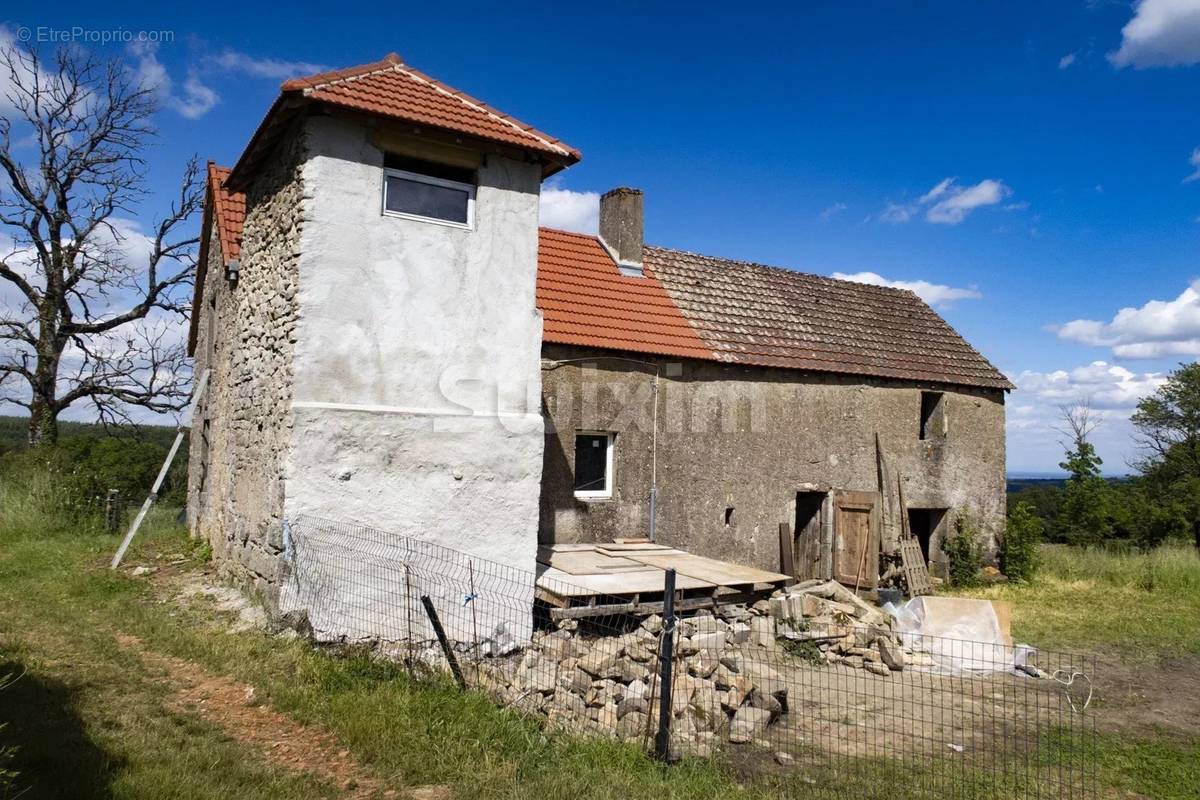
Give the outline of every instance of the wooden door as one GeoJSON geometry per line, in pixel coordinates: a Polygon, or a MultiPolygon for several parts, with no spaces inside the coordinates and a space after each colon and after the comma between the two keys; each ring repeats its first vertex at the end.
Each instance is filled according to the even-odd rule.
{"type": "Polygon", "coordinates": [[[826,494],[822,492],[798,492],[796,502],[793,550],[794,575],[798,580],[823,579],[827,578],[822,568],[822,508],[826,494]]]}
{"type": "Polygon", "coordinates": [[[879,534],[876,510],[878,496],[874,493],[854,492],[838,492],[835,498],[835,516],[833,572],[834,579],[851,587],[874,588],[878,581],[879,557],[879,534]]]}

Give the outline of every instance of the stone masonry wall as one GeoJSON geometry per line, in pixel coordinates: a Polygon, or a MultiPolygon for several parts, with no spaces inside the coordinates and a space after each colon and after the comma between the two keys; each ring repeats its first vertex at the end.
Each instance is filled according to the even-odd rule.
{"type": "Polygon", "coordinates": [[[297,314],[296,291],[303,195],[301,171],[306,155],[304,132],[299,126],[286,136],[264,163],[247,192],[247,212],[242,240],[240,277],[234,285],[225,280],[221,260],[210,258],[196,350],[196,372],[212,367],[206,401],[196,410],[192,432],[192,463],[189,478],[189,514],[195,534],[208,539],[223,572],[256,590],[269,603],[275,603],[282,550],[283,466],[291,433],[292,361],[297,314]],[[214,297],[216,301],[215,348],[209,348],[209,321],[214,297]]]}
{"type": "Polygon", "coordinates": [[[657,464],[659,542],[700,554],[773,570],[780,567],[778,524],[794,521],[797,492],[809,490],[879,491],[875,434],[879,436],[893,473],[903,475],[906,504],[911,508],[949,508],[943,528],[950,531],[960,515],[979,525],[981,545],[993,556],[1005,515],[1005,440],[1004,397],[1001,391],[902,382],[632,355],[644,363],[598,359],[596,350],[545,344],[543,359],[580,362],[544,366],[543,402],[547,420],[539,537],[543,543],[591,542],[646,535],[649,528],[649,496],[653,468],[653,386],[656,363],[660,370],[657,464]],[[577,430],[615,432],[613,497],[583,500],[574,497],[574,436],[577,430]],[[948,435],[941,439],[919,439],[921,390],[944,391],[948,435]]]}

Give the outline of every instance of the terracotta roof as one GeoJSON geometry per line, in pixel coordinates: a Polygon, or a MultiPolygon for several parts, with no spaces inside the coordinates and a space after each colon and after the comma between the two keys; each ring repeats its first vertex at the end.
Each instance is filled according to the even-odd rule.
{"type": "MultiPolygon", "coordinates": [[[[542,228],[539,233],[536,303],[544,317],[544,342],[752,365],[1009,389],[1013,384],[913,292],[839,280],[777,268],[656,247],[644,248],[646,277],[624,277],[596,236],[542,228]]],[[[224,263],[238,257],[245,211],[244,195],[230,192],[223,183],[230,170],[209,163],[209,204],[205,219],[216,225],[224,263]]],[[[200,260],[195,297],[202,297],[206,260],[200,260]]],[[[189,344],[195,348],[195,315],[189,344]]]]}
{"type": "Polygon", "coordinates": [[[224,263],[240,257],[241,234],[246,211],[244,193],[228,191],[223,185],[231,170],[208,162],[208,184],[224,263]]]}
{"type": "Polygon", "coordinates": [[[539,231],[536,303],[544,317],[543,342],[609,348],[633,352],[705,359],[712,359],[714,355],[672,302],[652,271],[644,278],[621,276],[615,263],[596,237],[544,228],[539,231]]]}
{"type": "Polygon", "coordinates": [[[225,184],[231,170],[209,161],[207,167],[207,188],[202,230],[193,295],[192,314],[189,322],[188,355],[194,355],[198,329],[198,309],[202,300],[207,276],[209,239],[213,226],[215,226],[222,264],[227,266],[231,260],[239,258],[245,214],[245,194],[228,190],[225,184]]]}
{"type": "Polygon", "coordinates": [[[1011,389],[1014,385],[913,292],[844,281],[784,269],[648,246],[643,257],[676,305],[721,362],[1011,389]]]}
{"type": "Polygon", "coordinates": [[[283,93],[300,92],[309,99],[440,128],[549,154],[572,163],[580,159],[580,153],[564,143],[472,97],[404,64],[400,57],[394,53],[375,63],[289,80],[281,86],[283,93]]]}

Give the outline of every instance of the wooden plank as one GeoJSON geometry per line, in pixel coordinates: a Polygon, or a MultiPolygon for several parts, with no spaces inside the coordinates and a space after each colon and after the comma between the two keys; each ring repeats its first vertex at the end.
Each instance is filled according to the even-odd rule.
{"type": "Polygon", "coordinates": [[[655,543],[645,542],[628,542],[626,543],[615,542],[611,543],[600,543],[596,545],[597,550],[623,553],[629,551],[641,552],[642,551],[661,551],[665,552],[674,550],[673,548],[655,543]]]}
{"type": "Polygon", "coordinates": [[[926,595],[933,594],[933,586],[929,576],[928,565],[917,540],[912,534],[908,519],[908,511],[903,488],[903,475],[897,472],[897,489],[902,538],[900,544],[901,560],[910,596],[926,595]]]}
{"type": "Polygon", "coordinates": [[[933,588],[929,576],[927,565],[919,543],[914,537],[909,536],[901,540],[900,547],[901,559],[910,596],[928,595],[933,593],[933,588]]]}
{"type": "MultiPolygon", "coordinates": [[[[562,608],[551,608],[550,615],[552,620],[573,619],[619,614],[626,614],[646,616],[662,613],[664,603],[660,601],[636,602],[627,603],[577,606],[562,608]]],[[[761,598],[758,592],[739,592],[723,595],[719,597],[684,598],[675,602],[675,611],[691,611],[701,609],[713,609],[723,604],[749,603],[761,598]]]]}
{"type": "Polygon", "coordinates": [[[602,574],[621,571],[643,571],[649,568],[642,564],[625,558],[610,556],[598,551],[590,551],[552,553],[543,563],[572,575],[602,574]]]}
{"type": "Polygon", "coordinates": [[[877,457],[877,466],[880,491],[881,551],[885,553],[893,553],[897,552],[902,532],[902,521],[898,518],[896,497],[893,491],[894,482],[892,478],[879,435],[876,431],[875,438],[877,457]]]}
{"type": "Polygon", "coordinates": [[[790,525],[786,521],[779,524],[779,540],[781,572],[786,575],[794,577],[797,574],[794,560],[794,550],[795,544],[790,525]]]}
{"type": "Polygon", "coordinates": [[[668,554],[628,553],[626,557],[639,562],[664,569],[673,567],[680,576],[705,581],[711,584],[725,586],[743,584],[786,582],[790,576],[708,558],[679,551],[668,554]]]}
{"type": "MultiPolygon", "coordinates": [[[[661,592],[663,585],[663,572],[659,570],[648,570],[636,572],[584,575],[572,575],[549,566],[538,579],[537,585],[561,597],[585,597],[591,595],[618,595],[661,592]]],[[[682,575],[677,582],[677,589],[712,589],[713,583],[682,575]]]]}

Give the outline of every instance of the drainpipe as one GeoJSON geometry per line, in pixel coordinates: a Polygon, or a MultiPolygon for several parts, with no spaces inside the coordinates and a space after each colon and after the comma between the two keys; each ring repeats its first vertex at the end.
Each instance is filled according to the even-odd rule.
{"type": "Polygon", "coordinates": [[[652,444],[652,477],[650,493],[649,512],[649,539],[652,543],[656,541],[657,472],[657,421],[658,417],[659,369],[657,365],[653,384],[652,444]]]}

